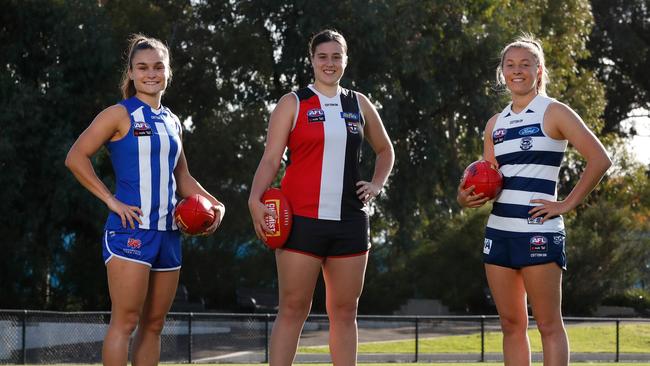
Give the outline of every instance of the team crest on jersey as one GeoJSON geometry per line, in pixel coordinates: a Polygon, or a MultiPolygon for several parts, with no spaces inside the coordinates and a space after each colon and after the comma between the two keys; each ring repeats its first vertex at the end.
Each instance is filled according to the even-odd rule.
{"type": "Polygon", "coordinates": [[[555,236],[553,236],[553,243],[556,245],[561,245],[563,246],[565,242],[565,236],[559,235],[555,236]]]}
{"type": "Polygon", "coordinates": [[[528,137],[524,137],[521,139],[520,148],[525,151],[530,150],[533,146],[532,137],[526,136],[528,137]]]}
{"type": "Polygon", "coordinates": [[[519,130],[518,134],[521,136],[527,136],[536,134],[541,130],[537,127],[536,127],[532,126],[534,127],[526,127],[519,130]]]}
{"type": "Polygon", "coordinates": [[[308,122],[324,122],[325,120],[325,114],[323,110],[319,108],[315,108],[307,111],[307,114],[308,122]]]}
{"type": "Polygon", "coordinates": [[[507,133],[507,130],[503,128],[501,128],[494,131],[492,136],[494,145],[495,144],[498,144],[504,141],[507,133]]]}
{"type": "Polygon", "coordinates": [[[345,112],[343,111],[340,113],[341,117],[347,121],[351,121],[356,122],[360,121],[359,113],[349,112],[345,112]]]}
{"type": "Polygon", "coordinates": [[[134,136],[138,137],[143,136],[151,136],[152,134],[152,130],[149,124],[145,122],[135,122],[134,125],[133,130],[134,136]]]}
{"type": "Polygon", "coordinates": [[[490,254],[492,243],[492,239],[484,238],[484,244],[483,253],[486,254],[490,254]]]}
{"type": "Polygon", "coordinates": [[[359,133],[359,129],[358,124],[357,122],[346,121],[347,128],[349,132],[353,134],[357,134],[359,133]]]}
{"type": "Polygon", "coordinates": [[[546,256],[546,254],[542,255],[534,255],[532,254],[546,253],[548,250],[548,240],[546,237],[539,235],[535,236],[533,236],[530,240],[530,249],[531,257],[538,256],[546,256]]]}

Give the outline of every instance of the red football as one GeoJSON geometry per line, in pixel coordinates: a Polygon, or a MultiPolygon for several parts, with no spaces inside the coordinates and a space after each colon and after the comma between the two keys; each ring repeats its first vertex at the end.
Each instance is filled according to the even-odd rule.
{"type": "Polygon", "coordinates": [[[180,201],[177,205],[174,212],[174,218],[177,225],[185,234],[194,235],[199,234],[205,231],[215,221],[215,214],[211,207],[212,207],[212,203],[206,198],[199,194],[194,194],[180,201]]]}
{"type": "Polygon", "coordinates": [[[473,185],[475,188],[473,192],[475,194],[484,193],[484,195],[490,199],[495,198],[501,190],[502,186],[503,177],[500,171],[491,163],[485,160],[478,160],[469,165],[464,172],[464,178],[465,180],[463,188],[465,189],[473,185]]]}
{"type": "Polygon", "coordinates": [[[277,220],[269,215],[265,215],[265,221],[267,226],[273,230],[272,234],[267,233],[264,243],[271,249],[281,248],[287,240],[292,226],[292,211],[289,202],[280,189],[274,188],[269,188],[262,196],[261,200],[266,206],[268,208],[276,212],[277,220]]]}

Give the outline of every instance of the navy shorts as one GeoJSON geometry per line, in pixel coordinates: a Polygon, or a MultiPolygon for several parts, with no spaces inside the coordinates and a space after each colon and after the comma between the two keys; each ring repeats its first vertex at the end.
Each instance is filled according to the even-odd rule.
{"type": "Polygon", "coordinates": [[[179,231],[164,231],[140,229],[132,229],[109,230],[105,230],[103,244],[103,258],[105,263],[116,257],[149,266],[154,271],[170,271],[180,269],[182,260],[180,239],[181,235],[179,231]]]}
{"type": "Polygon", "coordinates": [[[516,233],[506,232],[489,228],[486,228],[483,250],[483,259],[484,263],[517,269],[528,266],[550,263],[557,263],[562,269],[566,270],[567,262],[565,251],[565,242],[566,236],[564,232],[546,233],[516,233]]]}
{"type": "Polygon", "coordinates": [[[361,255],[365,254],[370,249],[369,232],[369,220],[367,216],[356,219],[351,219],[338,221],[334,220],[324,220],[298,216],[294,216],[291,232],[286,243],[282,249],[301,253],[322,259],[329,257],[347,257],[361,255]]]}

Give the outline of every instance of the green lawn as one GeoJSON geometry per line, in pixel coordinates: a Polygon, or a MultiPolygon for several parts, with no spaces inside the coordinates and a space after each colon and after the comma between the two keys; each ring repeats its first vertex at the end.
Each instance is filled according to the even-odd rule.
{"type": "MultiPolygon", "coordinates": [[[[608,325],[591,326],[576,325],[567,327],[572,352],[615,352],[616,348],[615,337],[616,328],[610,324],[608,325]]],[[[466,335],[437,337],[420,339],[419,348],[419,353],[480,353],[480,333],[466,335]]],[[[620,353],[650,353],[650,324],[625,324],[620,326],[620,353]]],[[[359,353],[413,353],[415,349],[415,339],[410,340],[366,343],[359,343],[359,353]]],[[[502,337],[500,332],[485,332],[485,351],[490,353],[501,352],[502,337]]],[[[532,352],[541,352],[541,341],[537,329],[530,329],[529,334],[532,352]]],[[[301,347],[298,352],[309,353],[329,353],[328,346],[319,346],[317,347],[301,347]]]]}

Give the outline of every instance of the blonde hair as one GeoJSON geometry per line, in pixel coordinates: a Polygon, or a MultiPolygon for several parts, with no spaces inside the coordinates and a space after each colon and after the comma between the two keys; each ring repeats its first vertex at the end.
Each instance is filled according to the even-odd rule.
{"type": "Polygon", "coordinates": [[[126,56],[126,61],[121,80],[120,87],[123,98],[127,99],[135,95],[136,91],[134,83],[129,77],[128,73],[132,68],[132,62],[135,55],[138,51],[146,49],[152,49],[161,51],[165,58],[165,63],[169,73],[168,82],[171,82],[172,72],[170,65],[170,53],[168,47],[161,41],[155,38],[148,37],[140,33],[136,34],[132,34],[129,38],[129,46],[126,56]]]}
{"type": "Polygon", "coordinates": [[[498,86],[505,86],[505,78],[503,74],[503,64],[506,53],[512,48],[519,48],[528,50],[533,56],[537,64],[542,70],[541,74],[538,78],[537,83],[537,92],[546,95],[546,86],[549,81],[549,75],[545,63],[544,52],[541,45],[541,42],[531,34],[523,33],[509,44],[503,48],[500,54],[500,61],[496,71],[496,81],[498,86]]]}

